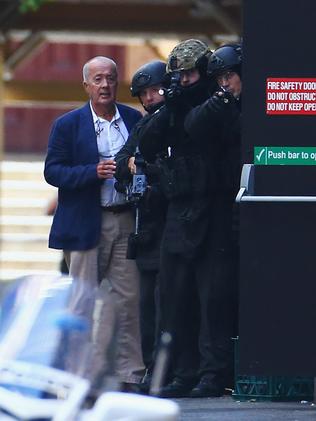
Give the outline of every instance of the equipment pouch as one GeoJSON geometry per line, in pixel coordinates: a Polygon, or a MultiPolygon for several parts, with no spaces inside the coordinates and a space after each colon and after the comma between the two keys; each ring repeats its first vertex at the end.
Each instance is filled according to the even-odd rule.
{"type": "Polygon", "coordinates": [[[209,207],[207,201],[199,201],[197,202],[184,204],[172,203],[170,207],[166,222],[164,234],[164,245],[168,252],[178,254],[189,256],[193,256],[198,253],[206,236],[209,222],[209,207]]]}
{"type": "Polygon", "coordinates": [[[170,200],[171,199],[180,198],[185,196],[191,192],[190,176],[187,165],[185,157],[180,157],[173,160],[165,159],[160,162],[160,181],[161,187],[165,196],[170,200]]]}

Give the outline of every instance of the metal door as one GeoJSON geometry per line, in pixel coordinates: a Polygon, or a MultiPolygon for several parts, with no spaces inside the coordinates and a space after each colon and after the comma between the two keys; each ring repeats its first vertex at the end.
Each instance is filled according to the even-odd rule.
{"type": "Polygon", "coordinates": [[[315,27],[316,0],[244,0],[243,78],[243,162],[252,166],[245,166],[238,200],[240,204],[240,260],[241,264],[240,281],[240,310],[239,355],[240,372],[247,374],[266,375],[303,375],[314,376],[316,372],[316,167],[316,69],[315,27]]]}

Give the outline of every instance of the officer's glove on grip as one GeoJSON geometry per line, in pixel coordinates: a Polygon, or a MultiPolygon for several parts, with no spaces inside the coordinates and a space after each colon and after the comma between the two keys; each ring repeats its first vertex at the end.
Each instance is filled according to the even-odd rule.
{"type": "Polygon", "coordinates": [[[233,96],[228,92],[218,91],[213,94],[213,95],[208,101],[208,107],[211,111],[215,113],[219,113],[224,112],[225,109],[231,100],[233,96]]]}
{"type": "Polygon", "coordinates": [[[173,110],[179,107],[179,106],[183,101],[183,90],[179,87],[178,87],[174,89],[165,89],[164,94],[166,107],[171,110],[173,110]]]}

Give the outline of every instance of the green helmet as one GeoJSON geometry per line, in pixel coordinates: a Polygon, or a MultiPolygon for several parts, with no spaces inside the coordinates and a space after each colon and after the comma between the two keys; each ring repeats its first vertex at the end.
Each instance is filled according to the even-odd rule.
{"type": "Polygon", "coordinates": [[[183,41],[176,45],[168,56],[166,70],[168,74],[174,71],[189,70],[194,68],[198,68],[202,58],[206,56],[210,51],[206,43],[200,40],[196,39],[190,39],[183,41]]]}

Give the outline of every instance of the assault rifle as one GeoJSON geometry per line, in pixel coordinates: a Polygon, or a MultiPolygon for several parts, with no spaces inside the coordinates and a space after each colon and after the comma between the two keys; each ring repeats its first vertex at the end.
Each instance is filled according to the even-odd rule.
{"type": "Polygon", "coordinates": [[[136,255],[137,241],[139,233],[139,212],[140,202],[142,198],[145,194],[148,185],[146,176],[144,172],[146,166],[146,162],[140,153],[138,146],[135,153],[135,159],[134,163],[136,167],[136,172],[133,176],[132,182],[127,188],[127,200],[133,203],[135,208],[135,229],[134,233],[131,233],[128,242],[127,259],[135,259],[136,255]]]}
{"type": "MultiPolygon", "coordinates": [[[[176,70],[175,70],[170,73],[170,83],[168,88],[161,89],[161,93],[165,98],[166,104],[175,104],[177,100],[180,96],[182,92],[181,85],[180,80],[181,82],[181,75],[180,71],[176,70]]],[[[170,115],[170,126],[173,127],[175,123],[174,113],[174,109],[170,115]]]]}

